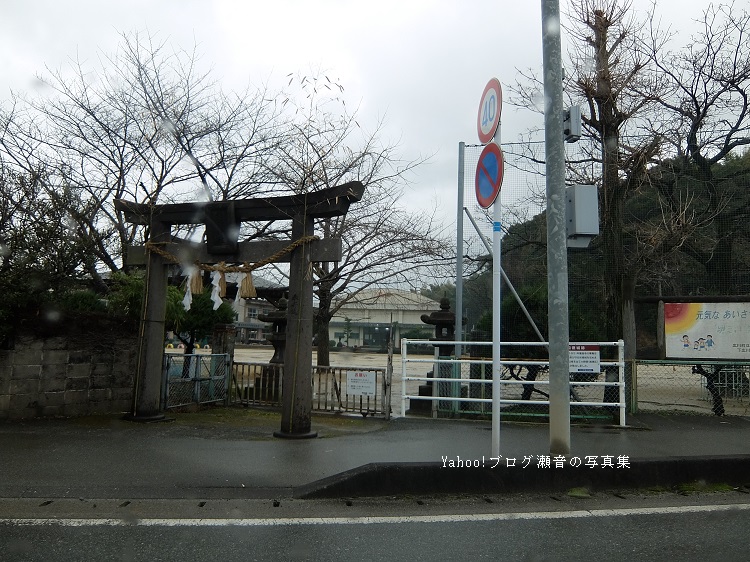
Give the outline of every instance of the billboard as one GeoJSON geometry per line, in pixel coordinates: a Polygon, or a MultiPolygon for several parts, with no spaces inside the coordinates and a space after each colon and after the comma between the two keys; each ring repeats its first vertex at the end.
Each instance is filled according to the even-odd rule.
{"type": "Polygon", "coordinates": [[[730,360],[734,359],[750,361],[750,303],[664,303],[664,326],[666,357],[674,359],[705,359],[730,360]]]}

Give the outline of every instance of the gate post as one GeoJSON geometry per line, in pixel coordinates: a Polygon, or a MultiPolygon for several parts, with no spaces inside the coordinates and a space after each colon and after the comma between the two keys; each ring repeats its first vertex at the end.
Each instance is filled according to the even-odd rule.
{"type": "MultiPolygon", "coordinates": [[[[294,249],[291,254],[290,271],[289,296],[287,308],[287,341],[284,358],[284,368],[282,380],[282,409],[281,430],[274,432],[274,436],[285,438],[310,438],[317,437],[317,432],[311,432],[312,386],[313,287],[311,251],[309,242],[294,249]]],[[[298,214],[292,220],[292,241],[313,234],[313,219],[305,214],[298,214]]]]}
{"type": "MultiPolygon", "coordinates": [[[[141,317],[137,370],[135,380],[134,403],[131,418],[135,421],[160,421],[165,419],[161,403],[162,395],[161,391],[164,347],[167,288],[167,268],[162,257],[154,252],[147,252],[147,270],[144,291],[144,307],[141,317]]],[[[156,243],[168,241],[170,236],[170,226],[158,220],[153,220],[150,225],[151,229],[150,241],[156,243]]]]}

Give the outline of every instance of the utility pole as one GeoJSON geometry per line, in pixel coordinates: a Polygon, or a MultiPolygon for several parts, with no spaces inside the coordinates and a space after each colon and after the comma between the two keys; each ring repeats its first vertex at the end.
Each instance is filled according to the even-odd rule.
{"type": "Polygon", "coordinates": [[[548,301],[550,383],[549,387],[550,451],[552,455],[571,455],[570,430],[569,332],[567,250],[565,186],[565,161],[563,123],[564,116],[563,101],[561,52],[561,33],[559,0],[542,0],[542,31],[545,110],[545,152],[546,162],[548,301]]]}

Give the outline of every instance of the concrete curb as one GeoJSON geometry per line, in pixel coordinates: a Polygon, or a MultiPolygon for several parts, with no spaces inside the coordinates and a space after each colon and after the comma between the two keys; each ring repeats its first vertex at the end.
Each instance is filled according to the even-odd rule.
{"type": "Polygon", "coordinates": [[[659,487],[670,487],[699,481],[740,485],[750,482],[750,455],[721,457],[701,457],[630,460],[630,468],[592,468],[566,465],[560,468],[538,468],[533,462],[527,468],[498,466],[494,469],[495,460],[485,459],[484,466],[475,467],[447,468],[441,463],[373,463],[304,485],[295,487],[293,496],[300,499],[313,499],[394,495],[471,494],[491,494],[515,492],[558,492],[580,487],[596,490],[659,487]]]}

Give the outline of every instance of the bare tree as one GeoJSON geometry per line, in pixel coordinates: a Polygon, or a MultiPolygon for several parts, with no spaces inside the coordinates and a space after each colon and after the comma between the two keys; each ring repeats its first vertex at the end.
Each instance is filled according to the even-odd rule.
{"type": "Polygon", "coordinates": [[[574,52],[571,83],[587,108],[583,122],[592,140],[593,158],[600,163],[601,174],[599,195],[600,217],[600,237],[598,241],[603,268],[605,333],[613,340],[621,335],[626,343],[626,358],[635,358],[635,318],[633,305],[637,280],[645,262],[644,246],[633,242],[626,228],[626,202],[647,184],[647,165],[659,153],[660,137],[640,137],[640,119],[659,97],[661,84],[648,71],[648,59],[639,47],[641,23],[632,16],[631,2],[581,0],[572,5],[570,34],[578,47],[574,52]]]}
{"type": "Polygon", "coordinates": [[[79,234],[98,258],[87,273],[98,279],[97,265],[115,271],[124,266],[127,246],[144,234],[125,222],[114,209],[113,200],[119,198],[152,204],[189,199],[209,200],[251,196],[259,192],[267,176],[263,159],[278,141],[278,112],[273,98],[264,90],[225,95],[211,80],[209,73],[200,71],[196,52],[172,51],[166,43],[156,43],[152,36],[124,36],[118,52],[93,69],[76,60],[69,70],[53,70],[43,79],[49,88],[39,97],[16,96],[14,115],[0,141],[4,152],[19,168],[29,172],[44,166],[48,193],[68,190],[79,203],[70,213],[79,234]]]}
{"type": "Polygon", "coordinates": [[[279,146],[280,152],[274,172],[279,183],[298,193],[310,192],[355,180],[361,181],[365,187],[363,199],[351,207],[346,216],[318,220],[316,227],[325,237],[342,238],[343,254],[340,261],[314,264],[315,292],[318,301],[317,360],[319,365],[329,365],[328,330],[329,322],[339,309],[365,288],[405,285],[422,286],[420,275],[452,258],[453,250],[435,219],[434,212],[412,213],[400,206],[399,202],[408,174],[422,162],[418,160],[402,162],[397,158],[397,146],[379,144],[379,130],[368,134],[358,124],[355,113],[349,113],[340,95],[343,89],[337,82],[325,76],[296,78],[303,95],[296,96],[304,105],[292,100],[288,108],[295,116],[291,137],[279,146]]]}
{"type": "MultiPolygon", "coordinates": [[[[571,103],[581,104],[585,137],[575,146],[575,156],[568,159],[568,177],[571,183],[586,183],[599,185],[600,235],[591,247],[598,258],[603,302],[602,316],[607,339],[625,339],[627,360],[636,357],[634,302],[636,287],[646,273],[682,247],[693,234],[712,220],[715,214],[701,209],[690,191],[669,182],[664,166],[653,167],[670,154],[664,131],[654,129],[661,100],[669,93],[669,86],[663,75],[656,71],[654,60],[664,49],[669,36],[653,37],[648,52],[644,47],[649,22],[654,22],[654,6],[641,20],[635,16],[630,1],[614,0],[577,0],[570,5],[566,27],[570,40],[570,69],[565,87],[571,103]]],[[[523,82],[514,89],[517,103],[533,108],[536,87],[527,73],[523,82]]]]}
{"type": "MultiPolygon", "coordinates": [[[[334,312],[333,298],[373,285],[424,284],[414,279],[426,267],[437,264],[453,253],[430,211],[411,214],[399,206],[401,190],[409,174],[422,160],[399,161],[395,145],[381,145],[377,131],[365,134],[340,97],[341,86],[325,77],[296,79],[301,91],[294,96],[273,96],[264,90],[233,95],[223,94],[200,67],[196,52],[174,51],[149,36],[124,36],[120,50],[93,70],[77,60],[70,71],[51,71],[46,79],[47,92],[38,98],[15,96],[15,109],[0,139],[0,155],[26,173],[44,167],[44,188],[51,197],[64,193],[73,203],[68,212],[76,232],[96,258],[86,263],[87,272],[96,280],[100,265],[114,271],[123,267],[127,246],[147,234],[126,223],[112,205],[116,198],[151,204],[191,199],[227,199],[284,192],[305,193],[359,179],[366,187],[365,197],[346,217],[321,219],[316,227],[325,236],[343,239],[343,257],[339,262],[315,265],[316,287],[320,313],[320,364],[327,364],[327,324],[334,312]]],[[[277,237],[286,225],[246,224],[245,237],[277,237]]]]}
{"type": "MultiPolygon", "coordinates": [[[[666,35],[652,19],[646,47],[653,69],[668,83],[668,91],[658,99],[660,111],[652,122],[652,132],[670,140],[674,158],[670,163],[672,169],[671,180],[676,176],[691,178],[696,193],[704,194],[700,201],[708,215],[712,216],[710,233],[702,238],[702,243],[688,245],[682,250],[705,267],[715,289],[722,295],[733,292],[733,258],[739,233],[745,230],[750,213],[731,176],[717,174],[718,164],[742,147],[750,145],[750,50],[747,43],[750,30],[750,12],[731,3],[709,6],[702,15],[699,31],[677,50],[665,52],[658,38],[666,35]]],[[[673,188],[674,180],[667,184],[673,188]]]]}

